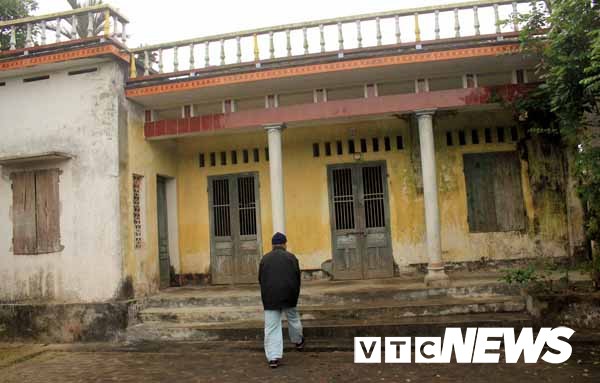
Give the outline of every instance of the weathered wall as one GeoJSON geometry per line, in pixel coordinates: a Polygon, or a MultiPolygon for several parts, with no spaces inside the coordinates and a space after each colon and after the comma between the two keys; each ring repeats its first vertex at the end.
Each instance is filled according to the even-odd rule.
{"type": "MultiPolygon", "coordinates": [[[[286,129],[283,134],[284,178],[287,232],[290,250],[298,255],[303,269],[321,268],[321,263],[331,258],[331,243],[326,165],[357,161],[347,150],[347,139],[354,135],[358,151],[360,138],[367,138],[369,150],[361,155],[360,161],[386,160],[387,164],[392,241],[395,262],[400,266],[427,262],[424,243],[424,211],[416,126],[407,119],[384,120],[286,129]],[[380,137],[380,150],[377,154],[370,150],[372,137],[380,137]],[[314,159],[311,147],[314,142],[321,142],[321,156],[314,159]],[[404,150],[396,151],[395,136],[402,134],[404,141],[404,150]],[[332,142],[333,156],[325,157],[323,143],[332,142]],[[335,140],[343,140],[344,155],[336,155],[335,140]],[[392,150],[385,153],[382,141],[388,135],[392,142],[392,150]]],[[[477,261],[483,259],[511,259],[538,256],[566,256],[566,213],[552,193],[538,201],[530,188],[528,161],[522,161],[522,183],[526,210],[529,222],[527,233],[468,233],[466,188],[463,172],[462,153],[517,150],[517,143],[511,142],[471,145],[469,134],[465,146],[446,147],[445,131],[449,130],[478,128],[482,143],[484,127],[511,126],[513,122],[511,114],[489,111],[437,115],[435,119],[436,143],[444,260],[448,262],[477,261]]],[[[180,249],[182,273],[208,273],[210,269],[210,244],[208,210],[207,177],[211,175],[257,171],[259,175],[263,250],[270,249],[271,223],[271,212],[268,162],[264,160],[264,149],[267,143],[266,131],[180,140],[177,149],[178,165],[180,249]],[[260,162],[244,164],[241,159],[241,149],[260,148],[260,162]],[[219,151],[228,151],[228,162],[226,166],[219,165],[219,151]],[[205,153],[207,164],[203,169],[198,167],[198,153],[205,153]],[[230,150],[238,149],[238,165],[231,165],[230,150]],[[217,152],[217,166],[210,167],[209,152],[217,152]]]]}
{"type": "MultiPolygon", "coordinates": [[[[123,168],[121,179],[122,219],[124,226],[123,234],[125,259],[124,266],[125,277],[131,281],[136,296],[151,294],[159,290],[159,282],[157,204],[157,176],[169,177],[174,184],[166,188],[177,186],[177,162],[174,142],[157,142],[145,141],[143,127],[144,109],[133,103],[127,103],[128,116],[127,123],[128,128],[122,140],[123,168]],[[143,242],[141,248],[136,249],[134,242],[133,211],[133,174],[143,176],[142,219],[143,242]]],[[[169,212],[177,211],[177,205],[168,202],[169,212]]],[[[174,234],[169,240],[177,245],[177,238],[174,234]]],[[[172,265],[178,265],[178,260],[174,258],[170,261],[172,265]]],[[[175,249],[171,249],[171,256],[176,258],[175,249]]],[[[177,225],[173,224],[170,229],[177,230],[177,225]]]]}
{"type": "MultiPolygon", "coordinates": [[[[94,302],[108,300],[119,295],[122,271],[119,216],[118,107],[117,99],[123,88],[123,70],[113,61],[84,67],[98,67],[98,71],[69,77],[66,69],[39,75],[50,74],[50,79],[26,83],[19,77],[4,79],[6,86],[0,88],[0,156],[26,156],[52,151],[69,153],[73,159],[54,163],[37,163],[30,166],[41,168],[50,167],[62,169],[59,183],[61,239],[64,250],[58,253],[39,255],[14,255],[11,248],[13,233],[11,214],[12,198],[10,172],[16,168],[0,167],[0,301],[31,300],[42,299],[46,300],[94,302]]],[[[74,61],[67,70],[74,70],[78,64],[74,61]]]]}

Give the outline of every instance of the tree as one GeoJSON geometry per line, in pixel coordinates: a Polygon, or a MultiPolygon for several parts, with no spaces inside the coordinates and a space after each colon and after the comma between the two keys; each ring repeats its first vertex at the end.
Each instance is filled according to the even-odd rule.
{"type": "MultiPolygon", "coordinates": [[[[76,33],[79,38],[91,37],[88,34],[89,19],[87,15],[81,15],[76,17],[76,33]]],[[[92,16],[92,37],[97,35],[104,29],[104,16],[98,13],[92,16]]],[[[76,0],[66,0],[73,10],[81,8],[103,4],[103,0],[86,0],[79,2],[76,0]]],[[[60,33],[69,38],[71,37],[72,26],[70,20],[66,20],[68,27],[61,25],[60,28],[60,33]]],[[[49,25],[48,29],[55,31],[57,26],[55,25],[49,25]]]]}
{"type": "Polygon", "coordinates": [[[600,143],[598,135],[600,121],[598,117],[600,113],[600,7],[596,1],[582,0],[555,0],[547,1],[550,11],[546,11],[533,2],[531,14],[518,17],[518,22],[525,24],[520,35],[523,50],[537,53],[541,59],[537,69],[542,81],[538,88],[516,102],[515,106],[522,121],[531,133],[557,138],[574,161],[569,166],[573,169],[579,185],[578,190],[585,212],[585,229],[587,237],[596,246],[592,251],[595,285],[600,289],[600,143]]]}
{"type": "MultiPolygon", "coordinates": [[[[38,5],[36,0],[0,0],[0,21],[4,21],[22,18],[30,16],[31,13],[37,9],[38,5]]],[[[10,28],[0,29],[0,49],[7,49],[10,45],[10,35],[11,33],[10,28]]],[[[17,43],[20,47],[23,45],[25,38],[23,31],[18,30],[16,34],[17,43]]]]}

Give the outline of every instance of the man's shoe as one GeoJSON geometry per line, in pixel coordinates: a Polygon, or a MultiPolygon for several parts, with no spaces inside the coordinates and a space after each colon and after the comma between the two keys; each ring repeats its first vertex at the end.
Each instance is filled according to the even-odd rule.
{"type": "Polygon", "coordinates": [[[301,342],[295,344],[297,352],[298,351],[302,351],[304,348],[305,344],[305,340],[304,335],[301,340],[301,342]]]}
{"type": "Polygon", "coordinates": [[[269,367],[273,369],[278,367],[279,365],[279,360],[272,360],[268,362],[269,366],[269,367]]]}

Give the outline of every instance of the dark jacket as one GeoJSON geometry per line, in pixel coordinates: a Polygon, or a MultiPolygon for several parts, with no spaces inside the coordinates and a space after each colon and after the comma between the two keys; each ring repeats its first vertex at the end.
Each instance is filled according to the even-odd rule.
{"type": "Polygon", "coordinates": [[[299,263],[295,255],[282,248],[274,248],[272,251],[264,255],[260,263],[259,272],[259,280],[261,287],[261,294],[264,310],[278,310],[288,308],[296,307],[300,291],[301,277],[299,263]]]}

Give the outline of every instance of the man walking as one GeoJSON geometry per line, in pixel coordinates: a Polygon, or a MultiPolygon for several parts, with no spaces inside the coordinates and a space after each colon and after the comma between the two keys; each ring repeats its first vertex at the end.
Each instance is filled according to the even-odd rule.
{"type": "Polygon", "coordinates": [[[301,351],[304,347],[305,342],[302,331],[302,327],[299,314],[296,307],[300,291],[301,279],[299,264],[296,256],[286,250],[287,237],[283,234],[278,232],[272,238],[273,250],[262,257],[259,269],[259,280],[261,287],[261,295],[265,317],[265,335],[264,344],[266,357],[271,368],[277,368],[283,355],[282,313],[286,314],[290,339],[295,345],[297,350],[301,351]]]}

